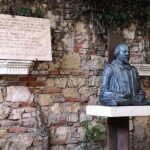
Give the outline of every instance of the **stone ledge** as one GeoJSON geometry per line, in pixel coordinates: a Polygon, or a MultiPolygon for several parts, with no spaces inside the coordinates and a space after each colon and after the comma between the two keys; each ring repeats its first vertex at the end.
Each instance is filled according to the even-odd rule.
{"type": "Polygon", "coordinates": [[[28,61],[14,60],[0,60],[0,74],[4,74],[17,75],[24,75],[29,74],[29,69],[33,62],[32,61],[28,61]]]}
{"type": "Polygon", "coordinates": [[[136,67],[138,71],[140,76],[150,76],[150,64],[131,64],[136,67]]]}
{"type": "Polygon", "coordinates": [[[86,106],[86,114],[89,115],[98,116],[113,117],[120,117],[135,116],[150,116],[150,106],[120,106],[114,107],[104,106],[88,105],[90,106],[86,106]]]}

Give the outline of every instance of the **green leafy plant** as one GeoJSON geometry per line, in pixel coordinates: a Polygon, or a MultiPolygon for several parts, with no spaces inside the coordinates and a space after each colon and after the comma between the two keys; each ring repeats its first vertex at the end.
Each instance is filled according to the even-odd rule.
{"type": "Polygon", "coordinates": [[[99,146],[100,148],[104,145],[106,136],[105,124],[105,120],[107,119],[104,118],[98,118],[96,122],[94,123],[92,123],[92,122],[88,120],[81,122],[81,127],[82,125],[85,130],[85,143],[83,147],[83,150],[89,150],[89,144],[92,145],[94,144],[95,146],[95,144],[99,146]]]}
{"type": "Polygon", "coordinates": [[[20,7],[18,9],[17,7],[16,14],[16,15],[23,16],[32,16],[32,10],[28,8],[20,7]]]}
{"type": "Polygon", "coordinates": [[[29,8],[19,7],[16,9],[16,15],[23,16],[28,16],[41,18],[44,17],[44,11],[42,9],[38,8],[35,9],[33,13],[32,9],[29,8]]]}

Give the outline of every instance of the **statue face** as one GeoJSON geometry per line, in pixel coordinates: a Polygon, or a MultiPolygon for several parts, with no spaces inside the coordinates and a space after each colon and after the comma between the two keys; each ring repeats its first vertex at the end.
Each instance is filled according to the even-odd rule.
{"type": "Polygon", "coordinates": [[[117,58],[118,60],[124,63],[129,63],[130,55],[130,51],[128,47],[126,46],[122,46],[120,49],[119,54],[118,52],[117,58]]]}

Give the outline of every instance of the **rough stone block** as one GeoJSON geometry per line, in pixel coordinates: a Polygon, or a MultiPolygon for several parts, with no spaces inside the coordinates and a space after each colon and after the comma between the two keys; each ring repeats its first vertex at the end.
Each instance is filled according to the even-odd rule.
{"type": "Polygon", "coordinates": [[[1,131],[0,129],[0,138],[4,138],[8,133],[6,129],[2,129],[1,131]]]}
{"type": "Polygon", "coordinates": [[[85,29],[85,24],[83,22],[79,21],[80,22],[75,23],[74,27],[74,31],[78,33],[84,33],[88,30],[85,29]]]}
{"type": "Polygon", "coordinates": [[[69,113],[68,116],[67,121],[70,122],[77,122],[78,120],[78,114],[76,113],[69,113]]]}
{"type": "Polygon", "coordinates": [[[2,128],[16,126],[21,126],[22,122],[21,120],[17,121],[7,120],[1,120],[0,123],[0,125],[2,128]]]}
{"type": "Polygon", "coordinates": [[[64,112],[67,112],[72,113],[70,112],[74,113],[72,112],[76,113],[80,110],[81,106],[80,107],[80,103],[76,102],[69,102],[65,104],[64,103],[63,110],[64,108],[64,112]]]}
{"type": "Polygon", "coordinates": [[[23,113],[22,116],[22,118],[31,118],[32,114],[31,116],[31,113],[23,113]]]}
{"type": "Polygon", "coordinates": [[[10,113],[11,109],[11,108],[3,104],[0,104],[0,119],[4,119],[7,118],[10,113]]]}
{"type": "Polygon", "coordinates": [[[10,129],[9,127],[9,132],[12,133],[25,132],[28,130],[24,127],[11,127],[10,129]]]}
{"type": "Polygon", "coordinates": [[[66,114],[62,114],[56,115],[54,114],[50,114],[48,118],[48,121],[50,125],[61,126],[65,124],[66,122],[66,114]]]}
{"type": "Polygon", "coordinates": [[[10,147],[9,148],[9,149],[14,150],[13,148],[15,147],[15,150],[19,149],[24,150],[25,150],[30,147],[33,142],[33,136],[32,138],[30,134],[23,133],[19,133],[21,134],[14,135],[10,137],[6,140],[6,144],[4,149],[6,149],[6,148],[8,145],[8,143],[10,147]],[[12,144],[9,144],[10,143],[12,144]]]}
{"type": "Polygon", "coordinates": [[[60,79],[55,79],[56,86],[61,88],[65,88],[66,84],[67,84],[67,80],[69,79],[66,78],[58,78],[60,79]]]}
{"type": "Polygon", "coordinates": [[[61,108],[59,103],[55,103],[51,108],[51,111],[55,114],[61,114],[61,108]]]}
{"type": "Polygon", "coordinates": [[[11,87],[7,87],[7,92],[6,101],[17,102],[22,102],[33,101],[33,95],[31,95],[31,93],[29,89],[27,88],[29,87],[23,86],[9,86],[11,87]]]}
{"type": "Polygon", "coordinates": [[[55,85],[54,79],[47,79],[46,82],[46,86],[49,87],[54,87],[55,85]]]}
{"type": "Polygon", "coordinates": [[[9,117],[9,119],[15,120],[23,118],[22,117],[22,113],[23,113],[21,109],[13,109],[10,114],[9,117]]]}
{"type": "Polygon", "coordinates": [[[51,150],[66,150],[66,149],[64,145],[59,145],[55,146],[51,146],[51,150]]]}
{"type": "Polygon", "coordinates": [[[64,94],[64,97],[74,97],[74,98],[78,97],[78,92],[76,88],[65,88],[67,89],[63,89],[62,93],[64,94]]]}
{"type": "Polygon", "coordinates": [[[40,94],[38,98],[38,101],[41,106],[52,106],[53,105],[53,101],[50,94],[40,94]]]}
{"type": "Polygon", "coordinates": [[[37,123],[36,118],[26,118],[22,119],[22,126],[25,127],[30,127],[30,128],[38,126],[37,125],[37,123]]]}
{"type": "Polygon", "coordinates": [[[88,82],[89,81],[85,78],[74,77],[70,77],[68,81],[68,86],[71,87],[78,87],[86,85],[88,82]]]}
{"type": "Polygon", "coordinates": [[[51,87],[46,87],[45,92],[45,93],[49,94],[47,93],[61,93],[62,91],[62,89],[61,88],[51,87]]]}
{"type": "Polygon", "coordinates": [[[63,139],[67,138],[68,128],[69,127],[61,126],[63,127],[58,127],[56,130],[56,136],[62,139],[63,139]]]}
{"type": "Polygon", "coordinates": [[[74,53],[70,52],[66,55],[65,54],[62,60],[62,69],[69,69],[67,70],[72,69],[79,69],[80,67],[80,55],[78,53],[74,53]]]}
{"type": "Polygon", "coordinates": [[[52,99],[54,103],[60,102],[64,102],[65,101],[64,97],[62,93],[53,93],[52,95],[52,99]]]}

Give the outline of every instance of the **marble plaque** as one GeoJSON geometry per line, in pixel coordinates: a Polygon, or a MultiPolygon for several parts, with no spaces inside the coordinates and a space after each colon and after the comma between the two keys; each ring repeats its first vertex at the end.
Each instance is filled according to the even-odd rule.
{"type": "Polygon", "coordinates": [[[48,61],[52,61],[51,45],[50,24],[50,20],[48,19],[39,18],[27,17],[17,16],[13,17],[9,15],[0,14],[0,59],[23,60],[31,60],[48,61]]]}

